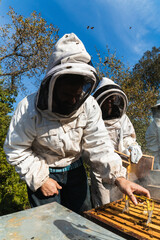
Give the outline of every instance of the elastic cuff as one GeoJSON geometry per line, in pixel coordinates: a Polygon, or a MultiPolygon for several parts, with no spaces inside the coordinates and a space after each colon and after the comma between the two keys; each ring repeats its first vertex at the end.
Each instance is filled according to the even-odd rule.
{"type": "Polygon", "coordinates": [[[33,192],[34,190],[34,192],[38,190],[49,178],[49,176],[46,176],[40,183],[40,184],[32,186],[33,187],[30,187],[33,192]]]}
{"type": "Polygon", "coordinates": [[[125,178],[125,180],[127,176],[127,172],[126,168],[122,167],[122,171],[118,174],[117,174],[112,177],[112,184],[114,185],[115,184],[115,180],[118,178],[125,178]]]}

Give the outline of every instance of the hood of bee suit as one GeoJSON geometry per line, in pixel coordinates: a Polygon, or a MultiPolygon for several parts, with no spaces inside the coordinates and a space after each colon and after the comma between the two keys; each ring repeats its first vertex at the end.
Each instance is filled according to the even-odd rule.
{"type": "Polygon", "coordinates": [[[153,117],[158,125],[160,125],[160,100],[157,100],[157,103],[153,106],[151,108],[152,113],[153,117]]]}
{"type": "Polygon", "coordinates": [[[121,118],[126,111],[127,109],[128,104],[128,100],[126,95],[123,91],[118,84],[114,83],[112,80],[105,77],[103,77],[99,85],[95,91],[93,95],[97,101],[102,110],[102,107],[103,103],[109,98],[113,96],[115,96],[115,100],[114,105],[117,109],[118,107],[118,115],[116,115],[116,117],[113,116],[112,118],[109,117],[106,119],[103,120],[109,120],[114,118],[118,119],[116,118],[121,118]]]}
{"type": "MultiPolygon", "coordinates": [[[[50,57],[46,74],[42,82],[39,90],[37,96],[37,101],[36,103],[38,110],[51,114],[52,113],[57,114],[53,110],[53,99],[54,87],[60,76],[68,74],[80,75],[85,77],[87,82],[90,87],[86,88],[84,91],[80,101],[77,105],[69,115],[69,116],[73,115],[76,111],[83,103],[86,99],[94,90],[98,84],[99,80],[95,68],[91,64],[91,56],[89,55],[80,39],[73,33],[69,34],[66,34],[60,39],[58,41],[55,45],[52,55],[50,57]]],[[[67,118],[68,116],[62,116],[67,118]]]]}
{"type": "Polygon", "coordinates": [[[151,109],[156,108],[159,106],[160,106],[160,100],[157,100],[157,102],[153,107],[152,105],[151,109]]]}

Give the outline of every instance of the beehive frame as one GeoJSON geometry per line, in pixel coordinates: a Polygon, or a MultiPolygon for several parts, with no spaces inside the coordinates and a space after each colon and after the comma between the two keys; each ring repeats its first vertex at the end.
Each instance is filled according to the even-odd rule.
{"type": "Polygon", "coordinates": [[[160,203],[158,200],[154,200],[154,208],[151,220],[151,221],[148,225],[147,222],[148,216],[146,202],[140,203],[136,206],[130,201],[129,202],[130,207],[129,208],[129,212],[123,212],[125,205],[125,199],[120,199],[120,200],[110,203],[98,208],[92,209],[86,212],[85,211],[85,216],[91,220],[106,228],[111,230],[114,232],[118,233],[122,236],[125,236],[126,239],[136,239],[147,240],[149,239],[156,240],[160,239],[160,203]]]}

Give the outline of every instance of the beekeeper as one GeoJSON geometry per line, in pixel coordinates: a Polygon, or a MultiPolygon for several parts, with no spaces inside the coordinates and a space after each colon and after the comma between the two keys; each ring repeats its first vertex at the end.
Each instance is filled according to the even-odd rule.
{"type": "MultiPolygon", "coordinates": [[[[136,141],[136,136],[134,128],[130,120],[126,114],[127,104],[128,106],[128,100],[126,95],[120,87],[120,86],[115,83],[110,79],[106,78],[103,78],[98,87],[94,93],[94,97],[95,97],[102,111],[102,117],[104,121],[106,129],[107,129],[111,140],[115,150],[130,155],[132,163],[138,163],[139,159],[142,157],[142,153],[141,148],[136,141]]],[[[91,174],[92,184],[92,195],[94,206],[105,204],[112,201],[119,199],[122,195],[116,188],[112,186],[107,184],[103,184],[101,178],[97,178],[94,174],[91,174]]]]}
{"type": "Polygon", "coordinates": [[[160,169],[160,100],[158,100],[156,104],[151,108],[153,119],[153,120],[148,128],[146,132],[145,138],[146,138],[147,147],[151,154],[153,154],[154,158],[154,169],[160,169]]]}
{"type": "Polygon", "coordinates": [[[21,178],[25,181],[28,187],[28,194],[31,207],[37,206],[55,201],[76,212],[80,213],[90,208],[90,201],[86,174],[81,157],[82,150],[84,150],[90,155],[90,165],[95,174],[102,177],[104,181],[110,184],[115,184],[124,192],[129,195],[130,198],[136,205],[137,201],[132,192],[140,193],[150,197],[149,192],[140,186],[125,179],[126,173],[126,169],[122,167],[122,162],[120,157],[115,153],[102,119],[100,109],[94,98],[90,96],[97,84],[98,79],[96,71],[90,64],[91,58],[80,39],[73,33],[69,34],[65,34],[56,44],[49,61],[47,72],[37,93],[32,94],[23,99],[18,105],[13,117],[11,121],[4,147],[7,157],[7,161],[12,165],[14,165],[21,178]]]}

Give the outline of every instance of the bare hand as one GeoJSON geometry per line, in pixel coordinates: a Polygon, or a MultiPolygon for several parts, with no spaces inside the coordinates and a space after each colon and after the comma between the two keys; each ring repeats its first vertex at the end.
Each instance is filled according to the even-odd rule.
{"type": "Polygon", "coordinates": [[[52,195],[57,194],[58,196],[59,192],[58,190],[62,189],[62,188],[56,181],[51,178],[47,179],[47,181],[41,186],[41,190],[44,196],[54,196],[52,195]]]}
{"type": "Polygon", "coordinates": [[[128,195],[130,199],[133,203],[133,204],[137,205],[138,203],[136,198],[133,193],[146,196],[146,197],[150,198],[150,194],[148,190],[139,185],[135,183],[125,179],[126,178],[117,178],[115,182],[115,183],[124,194],[128,195]]]}

